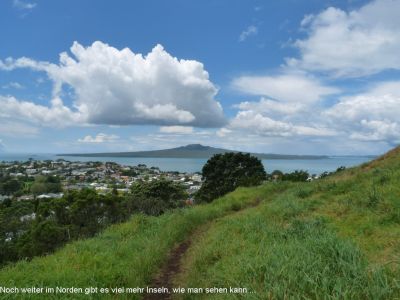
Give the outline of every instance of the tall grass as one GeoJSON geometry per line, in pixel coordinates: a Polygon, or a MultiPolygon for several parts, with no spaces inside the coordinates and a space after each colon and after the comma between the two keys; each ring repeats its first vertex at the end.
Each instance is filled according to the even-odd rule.
{"type": "MultiPolygon", "coordinates": [[[[388,299],[399,294],[400,290],[393,278],[387,275],[383,268],[369,269],[367,261],[355,244],[347,240],[339,238],[326,224],[324,219],[312,219],[308,220],[294,219],[290,224],[276,218],[273,222],[262,213],[250,210],[245,215],[226,217],[203,235],[186,256],[186,272],[177,280],[176,285],[191,287],[243,287],[249,289],[247,294],[224,294],[214,295],[215,299],[318,299],[388,299]]],[[[209,299],[209,294],[196,295],[196,298],[209,299]]],[[[194,295],[186,294],[180,298],[193,299],[194,295]]]]}

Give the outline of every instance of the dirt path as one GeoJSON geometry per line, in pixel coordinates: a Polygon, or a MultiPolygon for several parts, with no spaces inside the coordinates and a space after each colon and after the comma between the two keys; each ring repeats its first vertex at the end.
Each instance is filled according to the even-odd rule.
{"type": "MultiPolygon", "coordinates": [[[[196,234],[199,230],[195,230],[186,240],[181,243],[174,249],[172,251],[166,263],[162,268],[157,276],[152,281],[148,287],[157,288],[163,287],[168,289],[170,293],[159,293],[145,294],[143,298],[145,300],[168,300],[173,299],[173,295],[172,291],[174,278],[182,271],[182,259],[185,254],[191,245],[192,239],[196,234]]],[[[257,206],[262,201],[258,197],[255,202],[248,206],[241,209],[242,210],[235,211],[227,215],[239,213],[249,208],[257,206]]],[[[200,227],[208,225],[206,224],[200,227]]],[[[226,215],[222,217],[226,217],[226,215]]]]}
{"type": "Polygon", "coordinates": [[[172,287],[173,280],[177,274],[179,274],[181,270],[181,259],[188,249],[191,243],[191,239],[189,238],[183,242],[171,252],[170,256],[167,262],[160,272],[158,276],[153,280],[149,286],[155,288],[166,287],[170,292],[170,294],[145,294],[143,299],[148,300],[171,299],[173,295],[172,292],[172,287]]]}

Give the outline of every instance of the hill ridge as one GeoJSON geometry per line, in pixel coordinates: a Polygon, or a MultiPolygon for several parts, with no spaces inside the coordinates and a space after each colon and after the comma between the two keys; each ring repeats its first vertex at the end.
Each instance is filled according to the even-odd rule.
{"type": "Polygon", "coordinates": [[[262,153],[253,153],[245,151],[229,150],[230,149],[217,148],[200,144],[187,144],[189,145],[172,148],[157,150],[126,152],[112,152],[90,153],[77,153],[57,154],[57,156],[67,156],[90,157],[142,157],[165,158],[202,158],[207,159],[216,154],[222,154],[228,152],[239,152],[248,153],[261,159],[320,159],[329,158],[329,156],[323,155],[292,155],[284,154],[262,153]]]}

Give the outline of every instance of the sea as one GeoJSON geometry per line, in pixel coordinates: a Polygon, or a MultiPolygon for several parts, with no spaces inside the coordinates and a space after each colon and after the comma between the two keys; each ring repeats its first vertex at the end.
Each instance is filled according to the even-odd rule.
{"type": "MultiPolygon", "coordinates": [[[[18,154],[0,153],[0,161],[26,161],[31,158],[35,160],[51,160],[64,159],[68,161],[80,161],[85,162],[90,161],[113,162],[124,165],[134,166],[140,164],[144,164],[148,167],[157,167],[162,171],[174,171],[188,173],[201,172],[202,168],[208,159],[190,158],[151,158],[129,157],[87,157],[65,156],[58,156],[54,154],[18,154]]],[[[374,159],[370,156],[331,156],[327,158],[317,159],[263,159],[262,162],[265,168],[266,172],[270,173],[275,170],[279,170],[283,172],[292,172],[296,170],[304,170],[311,174],[320,174],[324,172],[329,172],[334,171],[341,166],[348,167],[356,166],[374,159]]]]}

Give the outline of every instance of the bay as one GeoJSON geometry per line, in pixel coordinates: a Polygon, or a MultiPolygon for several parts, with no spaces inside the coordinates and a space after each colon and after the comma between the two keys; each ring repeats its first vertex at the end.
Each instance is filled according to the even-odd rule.
{"type": "MultiPolygon", "coordinates": [[[[150,167],[157,167],[164,171],[174,171],[190,173],[196,172],[200,172],[207,159],[192,158],[150,158],[128,157],[89,157],[57,156],[54,154],[42,154],[22,153],[18,154],[4,153],[0,153],[0,161],[26,161],[30,158],[37,160],[51,160],[64,159],[70,161],[79,161],[86,162],[88,161],[115,162],[122,165],[133,165],[144,164],[150,167]]],[[[270,173],[274,170],[280,170],[284,172],[291,172],[297,170],[303,170],[307,171],[311,174],[320,174],[324,172],[334,171],[341,166],[349,167],[356,166],[373,159],[372,157],[362,156],[332,156],[332,157],[320,159],[264,159],[262,162],[267,172],[270,173]]]]}

